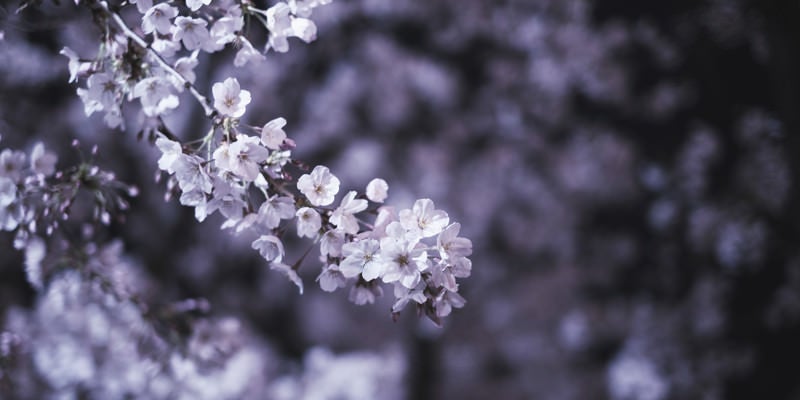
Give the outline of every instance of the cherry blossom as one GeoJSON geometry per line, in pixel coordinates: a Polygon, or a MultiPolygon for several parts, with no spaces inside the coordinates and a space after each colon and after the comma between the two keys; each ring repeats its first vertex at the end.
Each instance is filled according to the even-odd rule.
{"type": "Polygon", "coordinates": [[[383,203],[388,196],[388,185],[384,179],[376,178],[371,180],[368,184],[366,188],[366,195],[369,200],[375,202],[379,203],[383,203]]]}
{"type": "Polygon", "coordinates": [[[332,203],[336,194],[338,193],[340,182],[338,178],[331,174],[328,168],[324,166],[316,166],[310,174],[304,174],[298,179],[297,186],[298,190],[306,196],[313,206],[326,206],[332,203]]]}
{"type": "Polygon", "coordinates": [[[330,217],[330,222],[338,228],[351,235],[355,235],[359,231],[358,221],[354,214],[364,211],[368,205],[366,200],[360,199],[355,199],[357,193],[354,191],[349,191],[342,200],[340,206],[334,210],[330,217]]]}
{"type": "Polygon", "coordinates": [[[316,237],[321,227],[321,217],[317,211],[312,208],[306,207],[299,208],[296,213],[297,221],[297,230],[298,236],[312,238],[316,237]]]}
{"type": "Polygon", "coordinates": [[[222,114],[229,117],[238,118],[245,114],[246,106],[251,102],[251,95],[249,91],[241,89],[237,78],[227,78],[225,81],[216,83],[212,86],[212,90],[214,97],[214,107],[222,114]]]}

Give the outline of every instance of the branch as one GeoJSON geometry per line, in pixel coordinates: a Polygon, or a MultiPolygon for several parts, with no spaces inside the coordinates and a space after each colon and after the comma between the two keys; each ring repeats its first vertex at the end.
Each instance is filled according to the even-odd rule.
{"type": "Polygon", "coordinates": [[[202,106],[206,116],[215,119],[217,113],[210,104],[209,100],[198,91],[196,87],[171,66],[159,53],[151,48],[150,44],[129,28],[125,22],[118,13],[110,10],[106,1],[99,1],[98,3],[101,9],[113,20],[124,35],[149,52],[160,66],[179,80],[189,91],[202,106]]]}

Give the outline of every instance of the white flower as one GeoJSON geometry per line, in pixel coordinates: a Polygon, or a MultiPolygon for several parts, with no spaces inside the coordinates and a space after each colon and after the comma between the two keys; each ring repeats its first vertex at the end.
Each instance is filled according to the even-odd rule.
{"type": "Polygon", "coordinates": [[[414,301],[415,303],[422,304],[426,302],[427,298],[424,293],[425,286],[423,282],[419,282],[411,288],[403,285],[397,284],[394,287],[394,294],[397,300],[392,307],[392,313],[399,313],[410,301],[414,301]]]}
{"type": "Polygon", "coordinates": [[[379,262],[380,250],[380,245],[378,241],[373,239],[368,239],[355,242],[345,243],[342,247],[342,255],[344,258],[339,267],[343,275],[348,278],[351,278],[361,274],[365,281],[371,281],[381,276],[384,271],[384,264],[379,262]]]}
{"type": "Polygon", "coordinates": [[[221,49],[225,45],[232,42],[237,39],[237,34],[243,29],[244,21],[241,15],[228,15],[217,20],[214,24],[210,31],[211,38],[214,44],[215,48],[221,49]]]}
{"type": "Polygon", "coordinates": [[[355,191],[349,191],[342,200],[339,207],[333,211],[330,217],[330,222],[335,226],[343,230],[348,234],[355,235],[359,231],[358,219],[353,215],[366,209],[368,205],[367,201],[362,199],[354,199],[357,194],[355,191]]]}
{"type": "Polygon", "coordinates": [[[389,283],[398,281],[405,287],[410,289],[416,287],[420,281],[422,272],[428,269],[427,252],[416,248],[416,241],[396,240],[393,238],[388,237],[381,240],[380,244],[381,248],[380,262],[383,264],[384,272],[382,279],[385,283],[389,283]]]}
{"type": "Polygon", "coordinates": [[[283,143],[287,136],[283,128],[288,122],[281,116],[270,121],[264,125],[261,131],[261,142],[268,148],[274,150],[278,150],[283,143]]]}
{"type": "Polygon", "coordinates": [[[0,230],[12,231],[18,227],[20,223],[22,211],[21,208],[16,206],[12,204],[8,206],[0,206],[0,230]]]}
{"type": "MultiPolygon", "coordinates": [[[[192,56],[190,57],[184,57],[180,58],[175,62],[174,69],[188,82],[192,84],[196,81],[196,75],[193,69],[198,65],[198,61],[196,57],[192,56]]],[[[184,88],[184,84],[176,77],[169,75],[170,80],[176,88],[181,92],[184,88]]]]}
{"type": "Polygon", "coordinates": [[[284,52],[288,51],[288,43],[286,38],[293,33],[292,24],[291,10],[286,3],[280,2],[266,10],[267,23],[266,26],[270,32],[270,36],[268,44],[268,48],[272,48],[276,51],[280,52],[284,52]]]}
{"type": "Polygon", "coordinates": [[[171,174],[175,173],[174,164],[183,153],[180,143],[168,139],[160,136],[155,143],[158,148],[162,153],[162,155],[158,161],[158,165],[159,169],[166,171],[171,174]]]}
{"type": "Polygon", "coordinates": [[[198,9],[204,5],[209,5],[211,2],[211,0],[186,0],[186,4],[189,9],[193,11],[197,11],[198,9]]]}
{"type": "Polygon", "coordinates": [[[333,201],[339,189],[340,182],[338,178],[331,174],[328,168],[324,166],[316,166],[310,174],[305,174],[298,179],[297,187],[300,192],[306,196],[313,206],[323,206],[330,205],[333,201]]]}
{"type": "Polygon", "coordinates": [[[214,96],[214,106],[218,111],[224,115],[236,118],[242,117],[246,110],[246,106],[251,102],[251,96],[249,91],[241,89],[237,79],[233,78],[228,78],[224,81],[215,83],[212,87],[212,91],[214,96]]]}
{"type": "Polygon", "coordinates": [[[26,163],[26,154],[21,151],[16,151],[9,149],[4,149],[0,154],[0,177],[5,177],[10,179],[14,182],[18,182],[22,176],[22,172],[26,163]]]}
{"type": "Polygon", "coordinates": [[[172,86],[167,80],[161,77],[151,77],[140,80],[134,87],[132,93],[133,98],[140,98],[142,104],[143,112],[148,116],[154,117],[159,116],[175,108],[179,105],[179,100],[177,96],[173,94],[171,90],[172,86]]]}
{"type": "Polygon", "coordinates": [[[298,37],[305,42],[308,43],[316,39],[317,33],[317,28],[313,21],[305,18],[292,18],[291,22],[292,36],[298,37]]]}
{"type": "Polygon", "coordinates": [[[437,317],[441,318],[445,317],[451,313],[452,308],[462,308],[467,301],[455,291],[443,290],[440,294],[433,299],[433,303],[437,317]]]}
{"type": "Polygon", "coordinates": [[[189,155],[181,153],[172,164],[171,167],[175,172],[175,176],[182,191],[190,191],[197,188],[206,193],[211,193],[213,186],[211,179],[204,165],[204,160],[196,155],[189,155]]]}
{"type": "Polygon", "coordinates": [[[43,288],[42,268],[41,264],[45,257],[46,253],[46,246],[44,241],[40,238],[34,236],[28,243],[25,249],[25,269],[27,280],[35,289],[40,290],[43,288]]]}
{"type": "Polygon", "coordinates": [[[151,45],[152,49],[154,50],[164,57],[170,58],[174,56],[176,52],[180,50],[180,42],[178,41],[163,39],[159,38],[155,38],[151,45]]]}
{"type": "Polygon", "coordinates": [[[443,230],[439,235],[437,239],[437,246],[442,259],[456,259],[469,256],[472,252],[472,243],[469,239],[457,236],[461,227],[459,223],[453,223],[443,230]]]}
{"type": "Polygon", "coordinates": [[[338,257],[342,255],[342,247],[345,241],[345,234],[342,230],[334,229],[326,232],[322,236],[320,243],[320,247],[322,256],[338,257]]]}
{"type": "Polygon", "coordinates": [[[451,267],[446,262],[441,262],[431,267],[431,280],[436,287],[442,287],[452,291],[457,291],[458,287],[455,276],[451,267]]]}
{"type": "Polygon", "coordinates": [[[207,200],[206,194],[201,190],[196,189],[191,191],[183,192],[179,199],[180,204],[191,207],[194,207],[195,218],[200,222],[204,221],[208,215],[207,200]]]}
{"type": "Polygon", "coordinates": [[[266,161],[269,156],[269,151],[260,145],[258,138],[250,136],[239,134],[236,141],[231,144],[223,143],[215,150],[213,156],[217,167],[223,170],[228,171],[236,175],[249,182],[255,181],[260,173],[260,164],[266,161]]]}
{"type": "Polygon", "coordinates": [[[34,173],[44,176],[51,176],[55,171],[55,164],[57,160],[56,155],[50,152],[46,152],[44,146],[40,141],[34,147],[31,153],[31,168],[34,173]]]}
{"type": "Polygon", "coordinates": [[[308,18],[311,14],[313,9],[317,7],[323,5],[328,4],[333,0],[288,0],[288,4],[293,14],[299,17],[308,18]]]}
{"type": "Polygon", "coordinates": [[[282,261],[284,254],[284,246],[280,239],[272,235],[263,235],[251,243],[251,247],[259,252],[259,254],[269,262],[279,263],[282,261]]]}
{"type": "MultiPolygon", "coordinates": [[[[87,81],[87,87],[85,103],[89,102],[96,103],[97,107],[96,111],[110,108],[116,104],[119,84],[111,73],[101,72],[90,76],[87,81]]],[[[87,111],[87,116],[93,113],[87,111]]],[[[89,108],[87,104],[87,110],[89,108]]]]}
{"type": "Polygon", "coordinates": [[[317,279],[322,290],[328,292],[333,292],[338,288],[345,287],[347,281],[336,264],[331,264],[324,267],[317,279]]]}
{"type": "Polygon", "coordinates": [[[274,195],[265,201],[260,207],[258,213],[258,220],[265,225],[267,229],[272,229],[278,227],[281,219],[288,219],[295,216],[295,211],[294,202],[291,197],[274,195]]]}
{"type": "Polygon", "coordinates": [[[266,19],[267,23],[266,26],[272,35],[287,36],[288,32],[292,29],[291,24],[291,10],[287,3],[279,2],[273,6],[266,10],[266,19]]]}
{"type": "Polygon", "coordinates": [[[298,288],[300,294],[303,294],[303,283],[296,271],[291,267],[283,263],[279,262],[272,262],[270,265],[271,269],[276,270],[286,275],[298,288]]]}
{"type": "Polygon", "coordinates": [[[130,0],[129,2],[132,4],[136,4],[137,8],[140,13],[144,13],[153,6],[153,0],[130,0]]]}
{"type": "Polygon", "coordinates": [[[386,181],[380,178],[376,178],[371,180],[368,184],[366,188],[366,192],[367,198],[371,201],[378,203],[383,203],[388,196],[388,185],[386,181]]]}
{"type": "Polygon", "coordinates": [[[142,18],[142,31],[146,34],[157,32],[161,34],[169,34],[172,27],[171,19],[175,18],[178,14],[178,9],[166,3],[160,3],[147,10],[142,18]]]}
{"type": "Polygon", "coordinates": [[[15,202],[17,198],[17,187],[15,183],[9,178],[0,176],[0,208],[5,208],[15,202]]]}
{"type": "Polygon", "coordinates": [[[206,28],[207,22],[202,19],[179,16],[175,20],[175,26],[172,26],[173,40],[177,41],[181,41],[187,50],[192,51],[198,49],[203,49],[209,46],[210,42],[210,37],[206,28]]]}
{"type": "Polygon", "coordinates": [[[223,216],[229,220],[225,223],[236,222],[242,219],[246,205],[243,199],[244,189],[236,185],[233,185],[222,179],[214,179],[212,199],[207,203],[207,212],[210,214],[217,210],[221,212],[223,216]]]}
{"type": "Polygon", "coordinates": [[[297,210],[296,214],[297,218],[297,228],[298,236],[312,238],[316,237],[321,227],[321,216],[313,209],[308,207],[304,207],[297,210]]]}
{"type": "Polygon", "coordinates": [[[372,283],[367,283],[357,282],[351,289],[348,298],[350,301],[358,305],[370,304],[374,303],[376,298],[382,296],[383,292],[382,288],[374,282],[372,283]]]}
{"type": "Polygon", "coordinates": [[[433,201],[429,199],[419,199],[414,204],[412,210],[402,210],[399,214],[399,219],[403,227],[411,232],[418,234],[422,237],[428,237],[433,236],[439,233],[446,227],[449,222],[449,218],[446,212],[442,210],[436,210],[433,201]]]}
{"type": "Polygon", "coordinates": [[[68,82],[73,82],[77,80],[78,75],[82,75],[88,72],[91,68],[91,63],[87,62],[82,62],[74,51],[67,47],[64,47],[59,53],[63,55],[69,59],[68,64],[68,69],[70,73],[70,78],[68,82]]]}
{"type": "Polygon", "coordinates": [[[245,65],[250,62],[256,63],[257,64],[265,60],[265,57],[260,51],[256,50],[250,41],[243,37],[239,38],[239,43],[241,43],[241,48],[237,53],[234,60],[234,66],[241,67],[245,65]]]}

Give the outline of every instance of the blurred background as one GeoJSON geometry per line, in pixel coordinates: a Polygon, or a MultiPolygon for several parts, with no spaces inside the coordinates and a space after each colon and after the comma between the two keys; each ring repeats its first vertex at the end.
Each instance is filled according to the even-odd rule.
{"type": "MultiPolygon", "coordinates": [[[[329,166],[347,189],[362,190],[373,176],[389,181],[391,203],[406,208],[417,198],[428,197],[451,215],[474,245],[472,276],[460,284],[468,305],[454,312],[440,329],[407,309],[395,323],[390,316],[391,295],[364,307],[347,302],[347,292],[323,293],[314,282],[320,267],[312,256],[301,271],[307,290],[302,296],[281,274],[271,271],[247,241],[219,230],[220,218],[197,224],[190,209],[164,199],[164,183],[154,183],[159,151],[135,136],[142,123],[137,110],[128,113],[124,132],[105,128],[99,115],[87,119],[68,77],[66,58],[57,54],[65,44],[87,58],[95,55],[98,33],[87,12],[66,1],[60,7],[45,3],[16,14],[16,4],[0,8],[0,147],[28,149],[39,139],[59,154],[59,166],[78,158],[69,145],[76,137],[86,149],[98,144],[97,164],[141,189],[125,219],[99,234],[100,243],[119,243],[119,257],[137,271],[142,297],[151,305],[203,297],[211,309],[192,329],[195,335],[209,322],[232,317],[262,357],[258,377],[275,398],[336,398],[325,391],[361,376],[377,389],[370,395],[337,398],[476,399],[800,399],[800,235],[800,4],[796,1],[719,0],[648,2],[628,0],[428,0],[338,0],[315,11],[319,39],[308,45],[292,40],[289,54],[269,53],[265,63],[234,70],[231,51],[203,58],[197,70],[199,88],[208,93],[212,83],[234,75],[253,95],[245,120],[256,126],[281,115],[289,121],[285,131],[297,142],[296,159],[329,166]]],[[[12,235],[0,232],[0,314],[7,330],[41,305],[25,279],[21,253],[11,250],[12,235]]],[[[209,126],[198,106],[172,115],[166,123],[183,140],[202,138],[209,126]]],[[[299,242],[288,250],[297,257],[305,250],[299,242]]]]}

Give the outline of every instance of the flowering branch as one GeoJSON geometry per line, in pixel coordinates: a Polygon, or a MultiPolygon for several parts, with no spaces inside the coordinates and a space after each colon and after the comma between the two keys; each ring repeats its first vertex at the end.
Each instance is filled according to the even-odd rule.
{"type": "Polygon", "coordinates": [[[373,179],[363,193],[349,191],[334,205],[341,181],[325,166],[317,166],[296,180],[284,167],[293,162],[291,153],[296,144],[285,133],[286,120],[278,117],[258,128],[246,127],[257,135],[248,134],[239,123],[252,99],[250,91],[241,88],[237,79],[231,77],[212,85],[213,103],[194,87],[194,70],[199,52],[214,53],[233,43],[241,46],[233,63],[238,66],[265,58],[241,32],[247,16],[261,22],[270,34],[264,51],[287,52],[289,36],[308,42],[316,37],[316,25],[308,18],[314,8],[330,0],[288,0],[261,11],[248,3],[228,3],[217,9],[225,14],[218,18],[196,13],[209,1],[187,1],[188,14],[166,2],[155,4],[140,0],[136,4],[143,16],[141,27],[146,36],[140,36],[104,1],[93,0],[92,5],[106,16],[98,19],[104,32],[111,32],[94,62],[82,61],[66,47],[63,53],[70,58],[70,81],[88,75],[86,89],[78,88],[87,115],[104,110],[109,127],[122,126],[121,102],[139,98],[144,115],[163,124],[161,117],[180,106],[175,91],[189,90],[211,120],[210,130],[196,150],[184,144],[173,135],[163,134],[154,141],[162,155],[157,165],[170,176],[168,186],[175,189],[181,204],[194,208],[198,222],[217,211],[225,218],[222,228],[254,237],[251,246],[275,269],[283,273],[303,291],[303,283],[296,271],[309,252],[292,265],[286,265],[283,238],[288,230],[287,221],[295,221],[297,236],[311,239],[320,246],[321,271],[317,280],[325,292],[350,286],[350,300],[358,304],[372,303],[383,292],[379,282],[392,286],[396,301],[391,311],[396,314],[411,302],[438,324],[455,307],[462,307],[465,301],[458,292],[457,279],[470,276],[472,243],[459,235],[460,224],[451,222],[447,212],[435,208],[431,199],[417,199],[412,208],[399,210],[382,205],[388,195],[388,184],[381,179],[373,179]],[[191,54],[169,62],[183,49],[191,54]]]}

